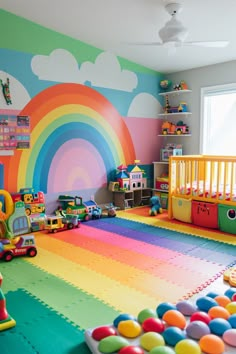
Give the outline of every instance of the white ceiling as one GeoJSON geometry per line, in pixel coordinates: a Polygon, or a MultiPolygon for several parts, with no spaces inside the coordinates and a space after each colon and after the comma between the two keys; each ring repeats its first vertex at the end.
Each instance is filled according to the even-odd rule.
{"type": "Polygon", "coordinates": [[[236,59],[236,0],[181,0],[177,1],[157,0],[0,0],[1,8],[46,27],[92,45],[103,50],[112,52],[117,55],[155,70],[165,73],[170,73],[217,63],[229,61],[236,59]],[[186,47],[178,48],[175,54],[168,55],[168,49],[163,47],[130,45],[129,43],[142,42],[151,42],[159,40],[158,31],[170,18],[164,7],[165,3],[178,2],[183,5],[183,9],[178,18],[189,31],[188,40],[198,41],[205,40],[230,40],[229,47],[219,49],[215,48],[186,47]]]}

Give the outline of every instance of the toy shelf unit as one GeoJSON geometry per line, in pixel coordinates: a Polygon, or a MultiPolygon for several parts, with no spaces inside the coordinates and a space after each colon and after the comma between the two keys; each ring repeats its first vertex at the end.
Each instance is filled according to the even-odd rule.
{"type": "Polygon", "coordinates": [[[113,204],[117,207],[122,210],[146,204],[148,204],[150,199],[152,195],[152,189],[150,188],[146,188],[142,189],[138,189],[130,191],[129,190],[119,191],[114,191],[113,194],[113,204]]]}
{"type": "Polygon", "coordinates": [[[154,173],[154,177],[153,182],[154,180],[153,187],[153,195],[157,195],[160,199],[161,207],[164,209],[168,209],[168,200],[169,182],[168,178],[169,166],[169,162],[167,161],[155,161],[157,162],[153,162],[154,173]]]}

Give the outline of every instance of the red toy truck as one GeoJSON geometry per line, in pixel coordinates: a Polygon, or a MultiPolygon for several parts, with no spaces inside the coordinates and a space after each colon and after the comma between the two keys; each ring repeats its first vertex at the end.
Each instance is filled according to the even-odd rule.
{"type": "Polygon", "coordinates": [[[33,235],[25,235],[23,236],[15,237],[12,239],[1,239],[0,242],[0,259],[3,259],[8,262],[11,261],[14,257],[19,256],[28,255],[26,256],[32,257],[36,256],[37,252],[37,250],[35,244],[35,240],[33,235]]]}

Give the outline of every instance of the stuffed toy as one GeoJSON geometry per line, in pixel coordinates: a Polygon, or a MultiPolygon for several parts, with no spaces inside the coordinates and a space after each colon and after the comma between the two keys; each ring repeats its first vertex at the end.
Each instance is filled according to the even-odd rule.
{"type": "Polygon", "coordinates": [[[150,198],[150,207],[151,207],[149,211],[149,215],[151,216],[155,216],[159,213],[162,213],[163,212],[160,202],[160,198],[158,196],[154,196],[150,198]]]}

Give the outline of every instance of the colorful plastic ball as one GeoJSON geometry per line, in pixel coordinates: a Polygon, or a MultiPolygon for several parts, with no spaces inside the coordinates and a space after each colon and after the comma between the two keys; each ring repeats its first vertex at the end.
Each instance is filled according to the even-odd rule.
{"type": "Polygon", "coordinates": [[[175,354],[175,352],[172,348],[164,346],[158,346],[160,347],[156,347],[152,349],[149,353],[150,354],[175,354]]]}
{"type": "Polygon", "coordinates": [[[228,304],[227,304],[225,308],[229,311],[230,314],[235,314],[236,312],[236,302],[234,301],[232,302],[231,302],[228,304]]]}
{"type": "Polygon", "coordinates": [[[105,353],[109,354],[112,353],[117,352],[124,347],[128,346],[129,344],[128,340],[119,336],[108,336],[100,341],[98,345],[98,349],[101,353],[105,353]]]}
{"type": "Polygon", "coordinates": [[[145,354],[144,350],[141,347],[137,346],[130,345],[128,346],[124,347],[117,353],[120,354],[145,354]]]}
{"type": "Polygon", "coordinates": [[[149,351],[154,348],[159,346],[163,346],[165,345],[165,341],[162,335],[158,333],[154,332],[146,332],[148,333],[144,333],[140,338],[140,344],[142,348],[148,351],[149,351]]]}
{"type": "Polygon", "coordinates": [[[236,328],[236,314],[234,314],[230,315],[230,317],[228,318],[228,322],[231,324],[232,328],[236,328]]]}
{"type": "Polygon", "coordinates": [[[186,319],[182,313],[177,310],[169,310],[163,315],[162,319],[170,326],[174,326],[177,327],[181,329],[184,329],[186,326],[186,319]]]}
{"type": "Polygon", "coordinates": [[[223,339],[225,343],[233,347],[236,347],[236,329],[230,329],[226,331],[225,331],[223,335],[223,339]]]}
{"type": "Polygon", "coordinates": [[[173,346],[173,347],[180,341],[184,339],[186,339],[186,335],[184,331],[177,327],[168,327],[162,334],[163,337],[167,345],[173,346]]]}
{"type": "Polygon", "coordinates": [[[186,316],[190,316],[195,312],[197,311],[197,306],[190,301],[188,300],[182,300],[184,301],[179,301],[176,305],[177,310],[181,312],[182,314],[186,316]]]}
{"type": "Polygon", "coordinates": [[[147,318],[142,324],[142,328],[144,332],[153,332],[162,333],[165,329],[165,324],[161,319],[157,318],[147,318]]]}
{"type": "Polygon", "coordinates": [[[207,292],[206,296],[213,298],[217,297],[219,294],[215,292],[212,291],[208,293],[207,292]]]}
{"type": "Polygon", "coordinates": [[[225,308],[220,306],[214,306],[216,307],[212,307],[208,312],[208,314],[212,319],[217,318],[222,318],[227,320],[228,319],[230,315],[229,311],[225,308]]]}
{"type": "Polygon", "coordinates": [[[190,322],[195,321],[201,321],[207,324],[211,321],[211,318],[206,312],[200,311],[196,312],[190,317],[190,322]]]}
{"type": "Polygon", "coordinates": [[[161,303],[157,306],[156,311],[157,314],[159,318],[162,318],[166,311],[167,312],[169,310],[176,310],[176,306],[173,304],[168,302],[165,302],[161,303]]]}
{"type": "Polygon", "coordinates": [[[135,320],[137,319],[133,316],[129,314],[121,314],[119,315],[114,319],[113,324],[115,327],[118,327],[119,322],[129,320],[135,320]]]}
{"type": "Polygon", "coordinates": [[[231,301],[232,297],[236,292],[236,288],[230,288],[226,290],[224,294],[225,295],[230,298],[231,301]]]}
{"type": "Polygon", "coordinates": [[[202,311],[208,312],[211,307],[216,306],[219,304],[212,298],[208,296],[203,296],[205,297],[201,297],[196,300],[196,304],[199,310],[202,311]]]}
{"type": "Polygon", "coordinates": [[[155,311],[151,309],[147,309],[149,308],[145,309],[142,309],[144,310],[140,311],[137,317],[138,322],[142,324],[147,318],[157,318],[157,315],[155,311]]]}
{"type": "Polygon", "coordinates": [[[200,347],[196,341],[189,339],[185,339],[177,343],[176,347],[175,345],[175,350],[176,354],[201,354],[201,350],[200,347]]]}
{"type": "Polygon", "coordinates": [[[234,293],[231,300],[233,301],[236,301],[236,292],[235,295],[234,293]]]}
{"type": "Polygon", "coordinates": [[[221,295],[217,296],[213,299],[217,302],[219,306],[226,307],[227,304],[230,303],[231,300],[226,296],[224,295],[219,296],[221,295]]]}
{"type": "Polygon", "coordinates": [[[232,328],[230,324],[227,320],[220,318],[215,318],[209,323],[209,327],[211,331],[211,333],[220,336],[222,336],[225,331],[232,328]]]}
{"type": "Polygon", "coordinates": [[[210,334],[211,332],[209,326],[205,323],[201,321],[193,321],[188,324],[186,328],[186,332],[188,336],[189,337],[193,339],[199,340],[202,337],[207,334],[210,334]]]}
{"type": "Polygon", "coordinates": [[[223,340],[219,337],[213,334],[209,334],[207,335],[202,337],[199,342],[199,345],[202,351],[207,354],[223,354],[225,350],[225,346],[223,340]]]}
{"type": "Polygon", "coordinates": [[[134,338],[138,337],[141,333],[142,332],[142,328],[140,324],[136,321],[132,320],[127,320],[125,321],[120,321],[117,328],[120,334],[128,338],[134,338]]]}
{"type": "Polygon", "coordinates": [[[94,329],[92,333],[92,338],[95,340],[100,341],[102,339],[112,335],[117,335],[117,332],[115,328],[110,326],[102,326],[94,329]]]}

